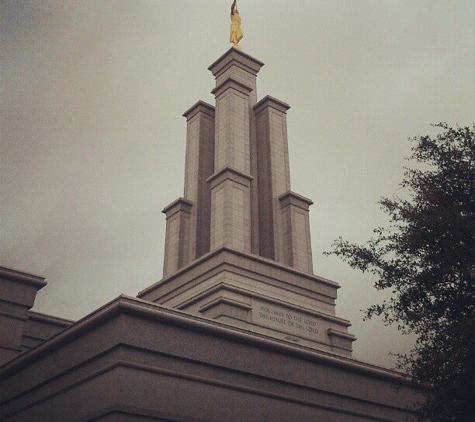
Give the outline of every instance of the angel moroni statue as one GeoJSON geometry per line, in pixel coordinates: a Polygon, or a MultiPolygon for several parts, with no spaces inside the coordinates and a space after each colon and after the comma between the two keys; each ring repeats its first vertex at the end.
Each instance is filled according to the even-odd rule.
{"type": "Polygon", "coordinates": [[[243,33],[241,27],[241,19],[239,15],[239,12],[236,6],[236,0],[234,1],[231,7],[231,22],[230,37],[230,42],[233,43],[233,47],[239,50],[242,50],[240,46],[238,45],[239,41],[243,38],[243,33]]]}

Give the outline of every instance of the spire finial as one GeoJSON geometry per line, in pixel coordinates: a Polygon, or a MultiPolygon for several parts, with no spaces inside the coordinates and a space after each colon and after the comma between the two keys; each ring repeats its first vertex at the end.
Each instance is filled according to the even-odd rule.
{"type": "Polygon", "coordinates": [[[240,46],[238,45],[239,41],[243,38],[243,32],[241,28],[241,20],[238,9],[237,10],[236,0],[233,1],[231,8],[231,22],[230,37],[230,42],[233,43],[233,47],[239,50],[242,50],[240,46]]]}

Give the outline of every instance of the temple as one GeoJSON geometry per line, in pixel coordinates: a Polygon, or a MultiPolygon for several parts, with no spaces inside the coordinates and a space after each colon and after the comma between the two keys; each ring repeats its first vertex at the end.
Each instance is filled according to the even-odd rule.
{"type": "Polygon", "coordinates": [[[349,330],[350,322],[337,316],[335,309],[338,284],[314,274],[308,213],[313,201],[291,190],[288,152],[287,121],[288,104],[271,96],[257,97],[257,74],[264,63],[233,47],[208,67],[215,79],[215,106],[199,101],[184,113],[187,125],[184,194],[162,210],[167,215],[163,278],[138,294],[137,298],[121,296],[77,322],[32,312],[36,292],[47,284],[42,277],[0,267],[0,419],[5,422],[38,421],[169,421],[184,422],[253,421],[270,422],[323,421],[335,422],[404,421],[413,412],[408,408],[421,398],[401,373],[357,361],[351,357],[354,337],[349,330]]]}
{"type": "Polygon", "coordinates": [[[321,350],[351,356],[351,344],[355,339],[348,331],[349,322],[335,316],[336,283],[314,275],[313,269],[308,211],[312,201],[292,191],[290,184],[286,113],[289,107],[286,103],[269,96],[257,101],[256,77],[263,63],[235,49],[231,49],[209,67],[216,80],[216,86],[212,91],[216,99],[215,107],[200,101],[185,112],[187,127],[184,198],[179,198],[164,209],[167,221],[164,268],[164,279],[139,293],[140,298],[169,307],[231,324],[249,331],[263,334],[321,350]]]}

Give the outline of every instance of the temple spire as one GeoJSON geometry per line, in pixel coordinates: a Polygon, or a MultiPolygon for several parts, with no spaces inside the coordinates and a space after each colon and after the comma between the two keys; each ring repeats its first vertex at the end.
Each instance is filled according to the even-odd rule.
{"type": "Polygon", "coordinates": [[[286,341],[297,342],[302,346],[350,356],[354,336],[348,333],[349,322],[337,317],[334,309],[338,284],[314,275],[310,240],[309,209],[312,201],[291,191],[286,117],[289,105],[269,95],[257,102],[257,76],[264,63],[233,47],[208,67],[215,78],[216,86],[212,91],[215,97],[215,105],[199,101],[184,113],[187,123],[185,181],[184,197],[178,199],[164,209],[167,220],[163,279],[138,294],[140,298],[286,341]]]}

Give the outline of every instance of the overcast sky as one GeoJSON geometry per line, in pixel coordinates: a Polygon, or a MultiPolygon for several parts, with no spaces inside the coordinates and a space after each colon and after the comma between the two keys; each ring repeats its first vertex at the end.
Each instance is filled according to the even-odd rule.
{"type": "MultiPolygon", "coordinates": [[[[38,293],[35,310],[77,320],[122,293],[133,296],[162,277],[165,230],[164,207],[183,194],[186,123],[181,114],[200,99],[213,104],[214,77],[206,68],[228,49],[230,0],[170,0],[24,1],[1,1],[1,188],[0,265],[45,276],[48,285],[38,293]]],[[[392,328],[386,328],[379,320],[364,322],[361,310],[385,297],[374,290],[371,277],[351,270],[337,258],[321,256],[338,235],[360,243],[371,237],[372,229],[387,222],[377,203],[379,197],[397,195],[410,145],[407,137],[436,133],[430,124],[444,121],[451,125],[472,125],[475,120],[475,5],[474,1],[396,1],[238,0],[244,34],[242,50],[265,63],[258,76],[258,99],[268,94],[290,104],[288,127],[292,190],[314,200],[310,215],[315,273],[341,283],[336,315],[352,320],[351,332],[359,338],[353,348],[355,358],[390,367],[395,361],[387,352],[405,352],[411,343],[392,328]]]]}

